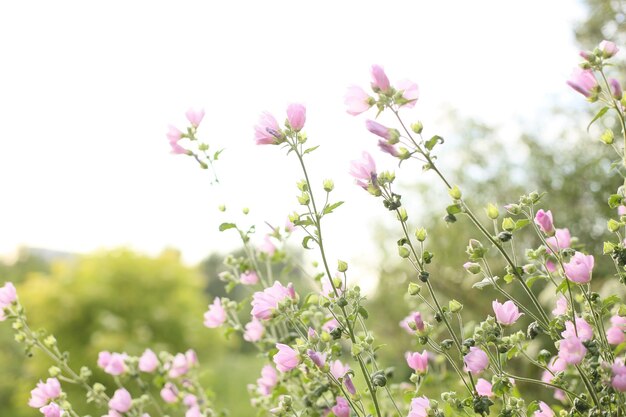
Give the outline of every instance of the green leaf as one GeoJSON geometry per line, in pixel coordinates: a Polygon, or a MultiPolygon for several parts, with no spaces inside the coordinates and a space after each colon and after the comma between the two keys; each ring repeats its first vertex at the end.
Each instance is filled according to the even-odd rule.
{"type": "Polygon", "coordinates": [[[614,294],[602,300],[602,305],[603,309],[610,309],[612,306],[621,301],[621,297],[618,295],[614,294]]]}
{"type": "Polygon", "coordinates": [[[528,219],[519,219],[521,220],[517,220],[515,223],[514,231],[520,230],[521,229],[530,224],[530,220],[528,219]]]}
{"type": "Polygon", "coordinates": [[[313,249],[307,245],[311,240],[315,241],[314,240],[311,236],[305,236],[302,241],[302,244],[303,248],[308,249],[313,249]]]}
{"type": "Polygon", "coordinates": [[[232,223],[221,223],[219,227],[219,231],[224,231],[229,229],[236,228],[236,224],[232,223]]]}
{"type": "Polygon", "coordinates": [[[216,151],[214,154],[213,158],[216,162],[218,160],[219,156],[224,150],[225,149],[223,149],[216,151]]]}
{"type": "Polygon", "coordinates": [[[487,277],[484,278],[484,279],[480,281],[473,284],[472,286],[473,288],[482,289],[486,287],[494,285],[492,281],[496,281],[500,278],[496,277],[493,277],[493,280],[487,277]]]}
{"type": "Polygon", "coordinates": [[[437,135],[435,135],[427,141],[425,142],[425,146],[430,152],[437,144],[442,143],[440,144],[444,143],[444,139],[441,137],[437,135]]]}
{"type": "Polygon", "coordinates": [[[556,289],[555,292],[556,293],[560,292],[564,294],[566,290],[567,286],[567,279],[564,279],[559,285],[556,289]]]}
{"type": "Polygon", "coordinates": [[[332,213],[334,209],[338,208],[340,206],[345,202],[342,201],[340,201],[333,204],[324,207],[322,214],[324,215],[332,213]]]}
{"type": "Polygon", "coordinates": [[[596,114],[587,127],[587,132],[588,132],[592,124],[604,115],[609,110],[609,106],[605,106],[596,114]]]}
{"type": "Polygon", "coordinates": [[[515,279],[515,275],[511,274],[506,274],[503,278],[506,283],[510,283],[515,279]]]}
{"type": "Polygon", "coordinates": [[[548,278],[547,276],[543,275],[536,275],[531,277],[526,280],[526,285],[527,283],[528,287],[532,287],[533,284],[538,280],[547,280],[548,278]]]}
{"type": "Polygon", "coordinates": [[[303,153],[303,155],[306,154],[310,153],[317,149],[320,145],[319,145],[306,149],[303,153]]]}
{"type": "Polygon", "coordinates": [[[462,209],[460,205],[456,204],[455,204],[447,207],[446,210],[448,214],[453,215],[457,214],[462,213],[462,209]]]}
{"type": "Polygon", "coordinates": [[[364,319],[368,319],[369,315],[367,310],[362,306],[359,306],[358,312],[364,319]]]}

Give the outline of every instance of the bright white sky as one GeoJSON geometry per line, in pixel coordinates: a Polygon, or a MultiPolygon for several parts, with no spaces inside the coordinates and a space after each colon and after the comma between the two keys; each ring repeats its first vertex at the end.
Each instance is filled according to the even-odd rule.
{"type": "Polygon", "coordinates": [[[294,160],[284,157],[278,148],[254,146],[252,129],[261,111],[270,110],[282,121],[287,103],[302,102],[308,106],[307,129],[311,142],[323,146],[310,158],[313,177],[335,179],[337,197],[348,201],[329,221],[336,231],[328,237],[331,254],[347,260],[362,261],[363,270],[376,259],[366,241],[373,223],[387,215],[379,203],[355,186],[347,174],[349,161],[370,149],[382,167],[393,167],[393,160],[376,152],[375,140],[364,128],[364,118],[346,115],[342,99],[348,84],[369,84],[369,68],[374,62],[383,65],[391,79],[409,78],[420,84],[421,98],[416,108],[406,113],[409,119],[421,119],[432,134],[453,130],[445,125],[435,126],[446,105],[499,126],[514,126],[521,120],[532,120],[539,108],[547,108],[556,101],[579,99],[564,85],[578,59],[572,32],[573,24],[585,11],[574,1],[344,1],[105,1],[8,1],[0,3],[0,134],[0,253],[9,253],[20,245],[81,252],[124,245],[152,254],[168,246],[179,248],[188,262],[196,262],[214,250],[233,248],[236,242],[216,230],[224,220],[241,219],[241,206],[253,208],[248,220],[282,225],[288,213],[297,208],[295,181],[301,177],[294,160]],[[222,186],[209,187],[209,177],[188,158],[170,155],[165,134],[170,123],[185,127],[184,112],[191,107],[203,107],[208,111],[200,130],[201,136],[225,151],[218,167],[222,186]],[[222,202],[232,209],[224,215],[215,209],[222,202]]]}

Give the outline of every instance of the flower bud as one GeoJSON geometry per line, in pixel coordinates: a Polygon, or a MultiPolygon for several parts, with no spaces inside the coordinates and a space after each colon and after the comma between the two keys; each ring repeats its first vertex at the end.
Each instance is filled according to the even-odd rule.
{"type": "Polygon", "coordinates": [[[61,375],[61,369],[55,366],[51,366],[48,370],[50,377],[54,378],[60,375],[61,375]]]}
{"type": "Polygon", "coordinates": [[[466,262],[463,266],[467,271],[473,274],[477,274],[481,272],[482,268],[481,268],[480,264],[473,262],[466,262]]]}
{"type": "Polygon", "coordinates": [[[411,126],[412,131],[417,134],[421,134],[423,130],[423,124],[419,121],[414,123],[411,126]]]}
{"type": "Polygon", "coordinates": [[[409,295],[414,296],[419,294],[421,290],[421,286],[416,283],[410,282],[408,286],[408,291],[409,295]]]}
{"type": "Polygon", "coordinates": [[[609,219],[607,223],[607,227],[609,231],[614,233],[618,231],[620,228],[621,224],[615,220],[613,219],[609,219]]]}
{"type": "Polygon", "coordinates": [[[602,135],[601,134],[600,140],[604,143],[608,145],[610,145],[614,143],[614,134],[612,130],[610,129],[606,129],[602,135]]]}
{"type": "Polygon", "coordinates": [[[504,206],[508,213],[509,213],[513,215],[517,215],[521,213],[521,207],[517,204],[509,204],[504,206]]]}
{"type": "Polygon", "coordinates": [[[619,49],[614,42],[603,40],[599,45],[598,47],[601,53],[603,58],[610,58],[614,56],[619,50],[619,49]]]}
{"type": "Polygon", "coordinates": [[[410,250],[403,246],[399,246],[398,248],[398,252],[399,256],[403,258],[408,258],[410,255],[410,250]]]}
{"type": "Polygon", "coordinates": [[[454,299],[449,301],[449,309],[452,313],[456,313],[461,311],[463,309],[463,305],[458,301],[454,299]]]}
{"type": "Polygon", "coordinates": [[[419,277],[420,281],[425,282],[427,282],[430,274],[426,271],[422,271],[419,273],[419,277]]]}
{"type": "Polygon", "coordinates": [[[338,263],[337,270],[342,273],[347,271],[348,269],[348,265],[345,261],[339,260],[338,259],[338,263]]]}
{"type": "Polygon", "coordinates": [[[449,195],[454,199],[457,200],[461,199],[462,195],[462,194],[458,186],[455,185],[455,186],[448,190],[449,195]]]}
{"type": "Polygon", "coordinates": [[[323,187],[326,192],[331,192],[334,188],[334,183],[332,180],[328,179],[325,179],[323,183],[323,187]]]}
{"type": "Polygon", "coordinates": [[[489,218],[494,220],[498,218],[499,214],[498,208],[493,204],[490,203],[485,210],[489,218]]]}
{"type": "Polygon", "coordinates": [[[502,224],[502,229],[504,229],[506,231],[512,232],[515,228],[515,222],[512,218],[508,217],[507,217],[503,219],[502,224]]]}
{"type": "Polygon", "coordinates": [[[618,80],[614,78],[610,78],[608,81],[610,87],[611,95],[617,100],[621,100],[623,96],[623,94],[621,86],[618,80]]]}
{"type": "Polygon", "coordinates": [[[427,234],[426,230],[424,228],[420,227],[415,232],[415,236],[418,241],[422,242],[426,240],[427,234]]]}

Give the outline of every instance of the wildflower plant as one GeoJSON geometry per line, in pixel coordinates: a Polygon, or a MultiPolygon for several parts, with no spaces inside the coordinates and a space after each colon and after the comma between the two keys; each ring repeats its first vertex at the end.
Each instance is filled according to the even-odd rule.
{"type": "MultiPolygon", "coordinates": [[[[208,329],[223,328],[256,346],[265,360],[256,382],[248,386],[251,401],[261,415],[358,417],[478,415],[519,416],[626,416],[626,334],[626,308],[620,295],[601,296],[593,285],[596,254],[587,253],[563,223],[545,205],[550,197],[534,190],[501,207],[486,203],[488,222],[484,222],[466,200],[463,192],[438,164],[436,151],[445,141],[438,134],[427,135],[423,124],[404,115],[419,99],[418,85],[406,79],[392,83],[381,65],[372,66],[369,91],[358,86],[349,87],[345,102],[350,116],[372,113],[364,128],[374,135],[382,152],[399,161],[400,172],[378,171],[374,157],[365,152],[351,163],[350,172],[358,186],[381,202],[381,212],[386,212],[397,221],[397,254],[412,269],[413,277],[406,291],[414,304],[400,324],[412,340],[414,347],[403,356],[411,376],[405,381],[378,360],[377,350],[381,348],[367,324],[370,319],[362,289],[351,282],[348,264],[326,250],[325,219],[344,203],[335,197],[333,180],[313,181],[307,163],[319,145],[311,144],[306,134],[306,108],[300,104],[289,104],[283,125],[271,113],[263,113],[253,131],[256,144],[279,147],[298,162],[301,180],[296,181],[298,210],[290,213],[284,226],[273,226],[260,241],[253,226],[224,221],[218,230],[239,235],[243,256],[227,256],[221,278],[230,297],[213,298],[203,318],[208,329]],[[493,313],[485,317],[465,317],[462,300],[446,299],[437,288],[442,277],[431,274],[436,248],[430,248],[427,230],[412,223],[396,183],[397,175],[412,175],[416,166],[436,178],[451,198],[443,220],[451,225],[458,221],[469,221],[476,231],[466,246],[467,261],[460,269],[474,279],[474,292],[489,287],[498,295],[491,303],[493,313]],[[290,257],[284,245],[296,232],[302,236],[301,247],[317,252],[314,272],[290,257]],[[426,397],[423,387],[442,378],[439,374],[454,375],[455,384],[440,387],[439,397],[426,397]],[[539,385],[554,394],[550,404],[528,396],[528,386],[539,385]],[[524,250],[516,245],[521,236],[533,235],[537,245],[524,250]],[[386,112],[396,122],[389,127],[374,119],[386,112]],[[550,292],[549,303],[541,302],[539,291],[550,292]]],[[[53,361],[49,377],[35,386],[28,404],[47,417],[80,415],[64,392],[64,384],[82,385],[89,401],[101,406],[107,416],[212,416],[216,413],[197,377],[198,362],[194,350],[173,354],[146,349],[139,357],[117,352],[101,352],[96,362],[111,378],[110,388],[93,380],[90,368],[73,369],[53,336],[30,328],[13,284],[7,282],[0,290],[0,320],[11,320],[17,342],[24,344],[27,355],[39,349],[53,361]]],[[[615,279],[626,285],[626,246],[623,235],[626,224],[626,129],[623,93],[619,81],[606,75],[619,47],[606,40],[594,50],[580,53],[584,60],[567,83],[590,102],[602,104],[591,124],[611,112],[618,118],[622,144],[611,129],[604,132],[599,139],[613,148],[620,158],[612,165],[625,182],[607,200],[617,215],[606,222],[614,238],[604,243],[604,254],[615,263],[615,279]]],[[[220,153],[208,154],[208,146],[200,145],[197,153],[178,144],[184,138],[193,142],[204,112],[189,111],[187,134],[171,127],[168,137],[174,153],[190,155],[204,168],[211,166],[220,153]]]]}

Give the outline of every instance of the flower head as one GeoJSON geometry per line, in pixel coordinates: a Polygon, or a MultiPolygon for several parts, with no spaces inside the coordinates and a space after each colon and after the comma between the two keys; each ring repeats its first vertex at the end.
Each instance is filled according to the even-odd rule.
{"type": "Polygon", "coordinates": [[[178,398],[178,390],[175,385],[170,382],[167,382],[163,387],[160,392],[160,396],[165,402],[170,404],[176,402],[178,398]]]}
{"type": "Polygon", "coordinates": [[[292,285],[290,284],[286,287],[279,282],[277,280],[272,287],[268,287],[264,291],[255,292],[251,303],[252,307],[251,313],[253,317],[262,320],[269,320],[277,309],[280,302],[288,298],[295,299],[296,297],[295,292],[292,285]]]}
{"type": "Polygon", "coordinates": [[[566,229],[556,229],[554,236],[546,238],[546,242],[548,246],[553,252],[557,252],[562,249],[569,248],[571,244],[571,237],[569,229],[565,228],[566,229]]]}
{"type": "Polygon", "coordinates": [[[284,344],[278,343],[275,347],[279,350],[274,356],[273,360],[276,365],[277,369],[282,372],[287,372],[295,368],[299,363],[299,357],[297,351],[293,349],[289,346],[284,344]]]}
{"type": "Polygon", "coordinates": [[[255,271],[246,271],[240,275],[240,282],[245,285],[253,285],[257,284],[259,280],[258,276],[255,271]]]}
{"type": "Polygon", "coordinates": [[[607,40],[603,40],[599,45],[598,47],[600,51],[601,51],[604,58],[610,58],[617,54],[619,50],[615,43],[607,40]]]}
{"type": "Polygon", "coordinates": [[[335,416],[340,417],[349,417],[350,415],[350,406],[348,402],[345,398],[341,397],[337,397],[336,400],[336,405],[331,408],[331,410],[335,416]]]}
{"type": "Polygon", "coordinates": [[[591,279],[594,265],[594,259],[593,255],[585,255],[579,252],[576,252],[569,262],[564,264],[564,268],[566,276],[570,281],[580,284],[588,283],[591,279]]]}
{"type": "Polygon", "coordinates": [[[43,417],[59,417],[63,414],[61,408],[55,403],[53,402],[40,408],[40,412],[45,416],[43,417]]]}
{"type": "Polygon", "coordinates": [[[421,374],[426,373],[428,369],[428,353],[429,352],[425,351],[421,353],[417,352],[406,352],[405,356],[408,366],[413,369],[416,373],[421,374]]]}
{"type": "Polygon", "coordinates": [[[205,115],[205,113],[204,109],[197,110],[191,109],[189,109],[186,113],[186,117],[193,127],[197,128],[203,119],[205,115]]]}
{"type": "Polygon", "coordinates": [[[495,396],[492,390],[492,384],[488,381],[482,378],[479,378],[476,383],[476,389],[477,393],[481,396],[491,397],[495,396]]]}
{"type": "Polygon", "coordinates": [[[245,325],[245,329],[243,337],[245,341],[251,342],[255,342],[259,341],[262,337],[264,333],[264,326],[260,321],[253,317],[251,321],[245,325]]]}
{"type": "Polygon", "coordinates": [[[523,315],[520,313],[518,308],[513,301],[509,300],[502,304],[496,300],[492,302],[492,306],[497,320],[501,325],[508,326],[513,324],[523,315]]]}
{"type": "Polygon", "coordinates": [[[481,372],[486,369],[489,363],[489,360],[486,353],[481,349],[477,347],[472,346],[469,351],[464,357],[464,362],[466,370],[473,374],[477,374],[481,372]]]}
{"type": "Polygon", "coordinates": [[[159,363],[158,359],[155,353],[151,349],[146,349],[140,358],[139,361],[138,367],[140,371],[148,373],[154,372],[157,368],[159,363]]]}
{"type": "Polygon", "coordinates": [[[306,109],[304,105],[300,104],[290,104],[287,109],[287,117],[289,125],[293,130],[297,132],[301,130],[305,124],[306,118],[306,109]]]}
{"type": "Polygon", "coordinates": [[[534,221],[545,234],[551,236],[554,234],[553,218],[552,214],[550,210],[546,211],[540,209],[536,214],[534,221]]]}
{"type": "Polygon", "coordinates": [[[368,119],[365,124],[368,131],[388,141],[396,142],[399,137],[399,133],[397,129],[389,128],[373,120],[368,119]]]}
{"type": "Polygon", "coordinates": [[[535,417],[554,417],[555,413],[554,412],[545,402],[541,401],[539,403],[539,410],[535,411],[534,416],[535,417]]]}
{"type": "Polygon", "coordinates": [[[370,154],[366,152],[362,152],[362,158],[359,160],[353,160],[351,163],[350,175],[352,175],[355,179],[356,184],[365,189],[367,189],[370,183],[371,184],[375,185],[377,176],[376,170],[376,166],[374,161],[370,154]]]}
{"type": "Polygon", "coordinates": [[[561,340],[559,346],[559,351],[558,356],[566,363],[572,365],[577,365],[582,361],[586,354],[587,350],[580,339],[576,337],[568,337],[568,338],[561,340]]]}
{"type": "Polygon", "coordinates": [[[572,74],[571,78],[566,83],[575,90],[583,95],[588,98],[591,98],[594,91],[598,86],[596,78],[591,70],[584,70],[577,67],[572,74]]]}
{"type": "Polygon", "coordinates": [[[408,417],[427,417],[430,406],[430,402],[428,398],[424,396],[420,397],[412,398],[409,412],[408,417]]]}
{"type": "Polygon", "coordinates": [[[375,92],[379,91],[386,92],[390,87],[390,83],[388,78],[384,71],[383,67],[374,64],[371,68],[372,83],[371,84],[372,88],[375,92]]]}
{"type": "Polygon", "coordinates": [[[277,384],[278,380],[278,375],[275,369],[270,365],[265,365],[262,369],[261,373],[261,377],[257,380],[258,390],[261,394],[266,396],[270,394],[273,388],[277,384]]]}
{"type": "Polygon", "coordinates": [[[328,356],[324,353],[315,351],[311,349],[307,350],[307,354],[316,366],[317,365],[319,368],[323,368],[326,363],[326,356],[328,356]]]}
{"type": "Polygon", "coordinates": [[[10,282],[6,282],[0,289],[0,310],[4,308],[8,307],[17,300],[17,294],[15,286],[10,282]]]}
{"type": "Polygon", "coordinates": [[[373,102],[373,98],[368,95],[363,89],[357,86],[349,87],[345,97],[344,101],[347,107],[347,112],[352,115],[357,115],[362,113],[366,111],[371,107],[373,102]]]}
{"type": "Polygon", "coordinates": [[[38,408],[45,406],[51,400],[58,398],[61,394],[61,389],[60,382],[55,378],[48,378],[45,383],[40,381],[32,391],[31,389],[31,396],[28,403],[29,407],[38,408]]]}
{"type": "Polygon", "coordinates": [[[215,298],[214,302],[209,307],[208,311],[204,315],[204,325],[209,328],[215,328],[219,327],[226,321],[227,317],[226,312],[222,306],[220,298],[215,298]]]}
{"type": "Polygon", "coordinates": [[[406,317],[400,322],[400,326],[412,335],[416,331],[412,328],[410,323],[414,323],[416,330],[423,331],[425,327],[425,325],[420,312],[413,312],[406,317]]]}
{"type": "Polygon", "coordinates": [[[555,309],[552,310],[552,314],[556,316],[567,314],[568,304],[567,300],[561,293],[557,299],[555,309]]]}
{"type": "Polygon", "coordinates": [[[611,93],[612,96],[617,100],[621,100],[623,95],[622,87],[621,86],[618,80],[614,78],[610,78],[608,81],[610,87],[611,93]]]}
{"type": "Polygon", "coordinates": [[[283,134],[276,120],[273,115],[265,111],[261,116],[255,127],[255,140],[257,145],[266,144],[274,144],[282,142],[283,138],[283,134]]]}
{"type": "Polygon", "coordinates": [[[396,89],[402,93],[400,107],[404,107],[413,108],[415,104],[419,97],[419,89],[417,84],[409,80],[404,79],[396,83],[396,89]]]}
{"type": "Polygon", "coordinates": [[[562,338],[577,337],[583,342],[591,340],[593,337],[593,330],[590,324],[580,317],[576,317],[575,322],[576,326],[570,321],[566,321],[565,324],[566,330],[561,333],[562,338]]]}
{"type": "Polygon", "coordinates": [[[125,388],[117,389],[108,404],[110,408],[120,413],[124,413],[130,410],[132,403],[132,398],[129,392],[125,388]]]}

